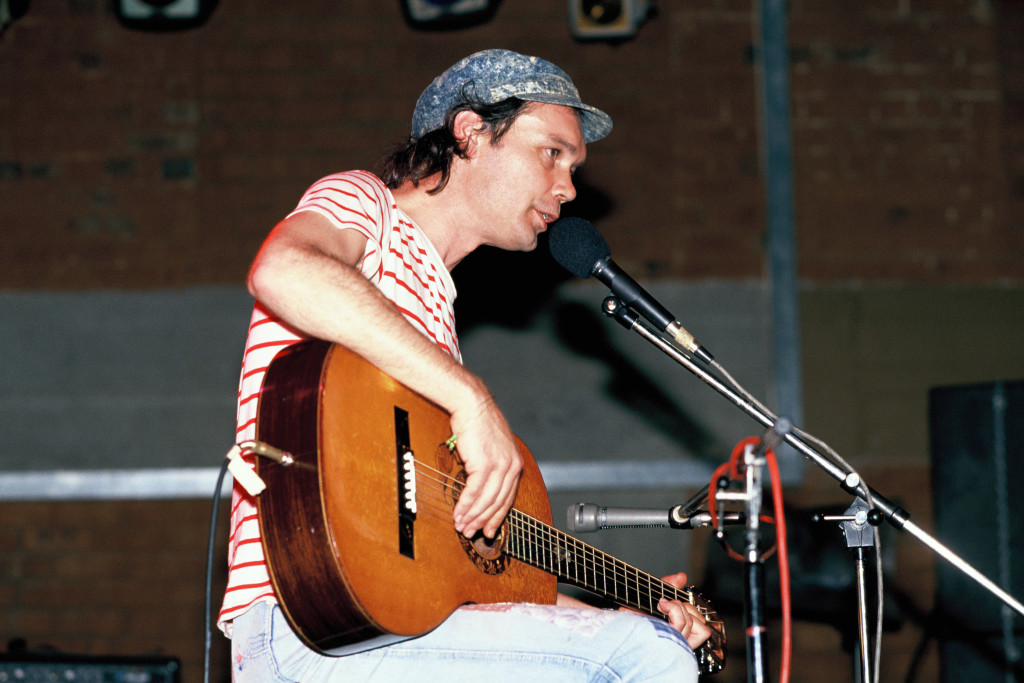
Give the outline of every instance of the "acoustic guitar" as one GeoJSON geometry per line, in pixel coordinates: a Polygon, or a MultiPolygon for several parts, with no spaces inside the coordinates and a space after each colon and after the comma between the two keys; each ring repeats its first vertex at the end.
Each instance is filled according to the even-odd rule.
{"type": "Polygon", "coordinates": [[[519,446],[525,463],[515,504],[496,539],[467,539],[454,530],[451,512],[466,479],[456,452],[446,444],[450,433],[449,414],[347,349],[315,339],[286,348],[270,363],[258,405],[257,440],[289,452],[296,459],[290,466],[258,458],[257,473],[268,485],[257,501],[263,544],[275,593],[292,628],[308,646],[326,654],[346,654],[430,632],[461,605],[471,603],[526,602],[554,604],[558,580],[587,590],[607,600],[657,618],[667,618],[656,609],[661,597],[685,600],[698,605],[713,633],[696,654],[702,673],[714,673],[724,666],[725,637],[720,618],[692,587],[678,589],[552,527],[549,499],[538,466],[521,440],[519,446]]]}

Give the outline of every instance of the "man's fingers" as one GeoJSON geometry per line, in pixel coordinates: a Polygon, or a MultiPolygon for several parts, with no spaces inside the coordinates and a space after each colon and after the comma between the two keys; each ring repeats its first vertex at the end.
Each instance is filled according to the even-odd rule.
{"type": "Polygon", "coordinates": [[[662,577],[662,580],[672,585],[677,588],[684,588],[687,583],[687,575],[683,571],[678,573],[662,577]]]}
{"type": "Polygon", "coordinates": [[[453,433],[457,435],[457,445],[467,476],[466,485],[454,510],[455,529],[468,537],[481,530],[491,538],[495,535],[513,503],[523,465],[523,458],[515,438],[493,400],[487,400],[474,416],[468,419],[452,419],[453,433]]]}
{"type": "Polygon", "coordinates": [[[670,624],[680,632],[694,650],[710,637],[711,631],[707,625],[704,616],[697,607],[687,602],[662,600],[659,603],[659,610],[668,616],[670,624]]]}
{"type": "Polygon", "coordinates": [[[482,525],[480,521],[481,514],[485,508],[488,489],[486,478],[479,473],[468,475],[466,485],[461,493],[454,512],[455,527],[457,531],[468,536],[473,535],[482,525]]]}
{"type": "Polygon", "coordinates": [[[514,472],[510,471],[505,478],[502,489],[497,500],[490,510],[485,513],[484,517],[487,518],[483,528],[486,537],[492,538],[496,535],[513,505],[517,494],[519,477],[519,468],[514,472]]]}
{"type": "Polygon", "coordinates": [[[662,598],[659,602],[658,606],[660,611],[668,616],[670,624],[685,635],[686,630],[692,626],[693,618],[685,609],[683,605],[680,601],[672,601],[662,598]]]}
{"type": "Polygon", "coordinates": [[[494,469],[485,477],[480,471],[468,475],[467,486],[461,496],[455,511],[455,520],[456,530],[468,537],[482,529],[487,537],[494,537],[504,520],[514,501],[521,467],[521,463],[515,463],[503,472],[494,469]]]}

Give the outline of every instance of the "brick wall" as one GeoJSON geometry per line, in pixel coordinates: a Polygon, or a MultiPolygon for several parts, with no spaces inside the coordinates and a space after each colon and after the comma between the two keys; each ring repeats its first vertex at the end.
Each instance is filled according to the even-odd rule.
{"type": "Polygon", "coordinates": [[[1021,277],[1022,240],[1019,221],[1009,206],[1008,169],[1001,150],[1019,121],[1006,126],[1006,98],[1017,96],[1003,90],[1014,78],[1019,82],[1020,60],[1010,57],[1013,38],[1000,15],[1020,15],[1013,3],[880,3],[850,5],[811,2],[794,9],[791,36],[793,51],[793,100],[797,204],[801,275],[812,280],[985,281],[1021,277]]]}
{"type": "MultiPolygon", "coordinates": [[[[417,33],[404,25],[397,2],[355,1],[324,16],[320,4],[256,2],[219,7],[206,25],[188,32],[156,33],[126,30],[102,0],[40,1],[4,32],[0,46],[4,135],[0,141],[0,215],[7,239],[0,261],[0,286],[61,288],[239,282],[260,240],[313,178],[330,171],[373,165],[383,151],[406,134],[413,101],[439,69],[472,50],[499,45],[549,56],[573,74],[586,97],[614,115],[617,131],[592,149],[577,210],[598,221],[621,262],[651,277],[754,278],[763,275],[763,216],[752,16],[750,3],[662,3],[634,40],[617,45],[576,43],[569,37],[565,6],[540,0],[506,4],[489,24],[458,32],[417,33]]],[[[1019,281],[1024,274],[1020,220],[1020,108],[1019,10],[1014,2],[791,3],[792,100],[800,274],[810,280],[1019,281]]]]}
{"type": "Polygon", "coordinates": [[[1024,229],[1024,8],[1021,4],[1005,1],[997,3],[996,48],[999,59],[999,73],[1002,93],[1000,125],[1002,133],[1002,152],[1008,187],[1007,202],[1007,228],[1010,233],[1019,235],[1024,229]]]}
{"type": "MultiPolygon", "coordinates": [[[[0,530],[0,631],[5,651],[10,641],[20,638],[33,654],[61,653],[71,655],[179,657],[184,681],[201,681],[203,668],[204,583],[211,501],[123,501],[119,502],[0,503],[0,514],[5,522],[0,530]]],[[[228,680],[228,641],[217,632],[212,639],[211,682],[228,680]]],[[[225,583],[226,520],[219,529],[213,579],[215,608],[219,606],[219,591],[225,583]]]]}

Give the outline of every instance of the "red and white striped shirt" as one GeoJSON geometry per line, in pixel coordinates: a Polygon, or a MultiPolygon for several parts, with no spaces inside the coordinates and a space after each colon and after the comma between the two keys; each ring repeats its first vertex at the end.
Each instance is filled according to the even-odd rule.
{"type": "MultiPolygon", "coordinates": [[[[367,172],[353,171],[324,177],[308,189],[291,215],[304,211],[315,211],[340,229],[355,229],[367,237],[367,245],[357,268],[397,306],[409,322],[456,359],[461,360],[455,331],[453,306],[456,290],[446,267],[427,237],[397,206],[391,193],[379,179],[367,172]]],[[[276,602],[262,549],[255,500],[236,483],[233,489],[229,543],[229,569],[228,582],[218,622],[230,638],[232,620],[260,601],[276,602]]],[[[266,369],[275,355],[286,347],[304,338],[301,333],[287,326],[257,302],[250,323],[239,383],[236,442],[254,439],[258,396],[266,369]]]]}

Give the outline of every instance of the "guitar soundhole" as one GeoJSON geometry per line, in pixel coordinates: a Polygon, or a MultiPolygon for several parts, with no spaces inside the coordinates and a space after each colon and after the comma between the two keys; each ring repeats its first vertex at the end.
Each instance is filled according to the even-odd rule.
{"type": "Polygon", "coordinates": [[[504,552],[505,536],[504,528],[502,528],[493,540],[478,532],[471,540],[460,534],[458,536],[467,555],[474,563],[479,570],[489,575],[498,575],[506,570],[506,556],[504,552]]]}
{"type": "Polygon", "coordinates": [[[489,539],[485,536],[479,533],[475,535],[471,542],[474,550],[486,559],[492,559],[501,555],[504,544],[504,529],[501,529],[498,534],[494,539],[489,539]]]}

